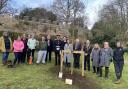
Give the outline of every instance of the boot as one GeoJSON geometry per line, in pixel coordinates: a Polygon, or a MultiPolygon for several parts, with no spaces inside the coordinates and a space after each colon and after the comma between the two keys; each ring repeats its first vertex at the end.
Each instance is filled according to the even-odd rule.
{"type": "Polygon", "coordinates": [[[96,67],[93,67],[93,73],[96,73],[96,67]]]}
{"type": "Polygon", "coordinates": [[[108,79],[109,69],[108,67],[105,67],[105,79],[108,79]]]}
{"type": "Polygon", "coordinates": [[[100,67],[99,72],[99,73],[98,77],[102,77],[102,67],[100,67]]]}
{"type": "Polygon", "coordinates": [[[119,84],[120,83],[120,79],[117,79],[115,82],[115,84],[119,84]]]}

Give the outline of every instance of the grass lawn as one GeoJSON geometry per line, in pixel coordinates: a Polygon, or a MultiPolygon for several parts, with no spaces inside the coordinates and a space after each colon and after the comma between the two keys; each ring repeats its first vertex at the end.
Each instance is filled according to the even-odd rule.
{"type": "Polygon", "coordinates": [[[115,76],[115,72],[113,63],[111,63],[110,70],[109,76],[110,74],[109,80],[105,80],[104,78],[99,78],[92,73],[87,72],[86,75],[88,77],[94,79],[92,80],[96,80],[94,81],[98,83],[96,84],[99,84],[102,88],[103,89],[128,89],[128,54],[125,54],[125,59],[126,63],[125,63],[123,72],[123,76],[121,80],[121,83],[119,84],[118,85],[113,83],[115,81],[116,77],[115,76]]]}
{"type": "MultiPolygon", "coordinates": [[[[51,68],[55,67],[54,66],[54,63],[47,63],[46,65],[40,64],[42,65],[35,65],[37,64],[31,65],[26,65],[28,64],[20,65],[19,65],[15,68],[9,69],[5,66],[0,65],[0,89],[80,89],[79,87],[72,85],[74,86],[65,85],[64,81],[60,79],[57,78],[59,77],[52,72],[51,73],[51,68]]],[[[113,65],[111,65],[110,72],[110,76],[109,80],[105,80],[104,78],[99,78],[91,72],[85,72],[85,78],[87,77],[92,80],[94,81],[102,87],[102,89],[128,89],[128,64],[125,64],[124,68],[123,75],[122,83],[118,85],[115,85],[113,82],[115,78],[115,75],[113,65]]],[[[13,58],[12,54],[9,59],[13,59],[13,58]]],[[[128,57],[128,55],[126,55],[125,58],[126,60],[128,57]]],[[[0,58],[1,60],[1,55],[0,58]]]]}
{"type": "MultiPolygon", "coordinates": [[[[0,65],[0,89],[61,89],[59,88],[64,89],[79,89],[74,86],[65,85],[65,84],[62,80],[58,79],[58,77],[51,72],[50,69],[52,67],[54,67],[54,65],[50,63],[49,63],[45,65],[42,64],[40,65],[33,64],[35,65],[29,65],[25,64],[23,65],[19,65],[15,68],[9,69],[5,66],[0,65]]],[[[10,59],[13,59],[12,55],[10,59]]]]}

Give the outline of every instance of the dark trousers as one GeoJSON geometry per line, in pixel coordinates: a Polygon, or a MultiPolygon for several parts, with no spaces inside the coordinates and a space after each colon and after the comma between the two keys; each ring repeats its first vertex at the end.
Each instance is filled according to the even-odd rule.
{"type": "Polygon", "coordinates": [[[93,72],[97,74],[99,74],[99,67],[97,67],[93,66],[93,72]]]}
{"type": "Polygon", "coordinates": [[[21,54],[23,53],[19,52],[14,52],[15,57],[13,65],[15,65],[18,61],[18,65],[21,61],[21,54]]]}
{"type": "Polygon", "coordinates": [[[60,52],[55,52],[55,65],[60,65],[60,52]]]}
{"type": "MultiPolygon", "coordinates": [[[[105,67],[105,78],[108,78],[109,76],[109,67],[105,67]]],[[[104,67],[100,67],[100,77],[102,77],[102,68],[104,67]]]]}
{"type": "Polygon", "coordinates": [[[32,62],[34,62],[34,57],[35,49],[29,49],[28,52],[28,63],[29,61],[30,56],[32,56],[32,62]]]}
{"type": "Polygon", "coordinates": [[[21,63],[25,63],[26,61],[26,59],[27,51],[23,51],[21,54],[21,63]]]}
{"type": "Polygon", "coordinates": [[[90,71],[90,55],[86,56],[85,55],[84,64],[84,69],[85,71],[88,66],[88,71],[90,71]]]}
{"type": "Polygon", "coordinates": [[[50,51],[49,50],[47,51],[47,55],[46,55],[46,63],[48,59],[49,59],[49,62],[51,62],[51,53],[52,53],[52,51],[50,51]],[[49,57],[49,58],[48,58],[49,57]]]}
{"type": "Polygon", "coordinates": [[[120,79],[122,77],[122,73],[124,64],[124,61],[120,61],[122,62],[114,62],[115,71],[117,79],[120,79]]]}
{"type": "Polygon", "coordinates": [[[74,56],[74,66],[75,68],[79,68],[80,66],[80,62],[79,64],[80,60],[80,54],[76,54],[72,55],[74,56]]]}
{"type": "Polygon", "coordinates": [[[3,52],[2,57],[2,63],[5,65],[7,62],[9,54],[9,52],[3,52]]]}

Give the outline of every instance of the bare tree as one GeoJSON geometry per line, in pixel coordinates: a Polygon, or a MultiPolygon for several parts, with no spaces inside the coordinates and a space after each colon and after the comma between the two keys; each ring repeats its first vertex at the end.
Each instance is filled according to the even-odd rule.
{"type": "Polygon", "coordinates": [[[9,1],[10,0],[0,0],[0,14],[4,13],[5,11],[6,13],[5,8],[6,8],[9,1]]]}
{"type": "MultiPolygon", "coordinates": [[[[106,35],[114,40],[115,39],[120,40],[125,42],[126,40],[124,39],[128,38],[126,35],[125,35],[128,29],[128,0],[111,0],[111,4],[110,2],[109,4],[104,6],[104,7],[100,12],[100,21],[98,21],[102,23],[98,23],[100,24],[95,26],[97,27],[94,27],[99,29],[95,30],[96,33],[101,33],[104,34],[105,38],[106,38],[105,34],[106,35]],[[97,31],[100,29],[100,32],[97,31]]],[[[98,34],[99,37],[100,34],[98,34]]]]}
{"type": "Polygon", "coordinates": [[[55,0],[53,4],[53,11],[57,16],[59,21],[66,22],[67,23],[71,22],[75,22],[75,19],[81,17],[79,16],[83,15],[85,8],[85,7],[84,3],[79,0],[55,0]]]}

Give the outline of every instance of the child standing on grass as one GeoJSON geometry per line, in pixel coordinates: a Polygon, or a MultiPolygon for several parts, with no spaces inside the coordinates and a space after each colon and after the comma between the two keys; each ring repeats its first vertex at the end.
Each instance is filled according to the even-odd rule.
{"type": "Polygon", "coordinates": [[[47,42],[45,41],[45,37],[42,37],[42,41],[39,41],[39,44],[37,48],[38,50],[38,55],[37,62],[35,63],[39,64],[41,60],[44,65],[45,63],[45,61],[47,53],[47,42]]]}
{"type": "Polygon", "coordinates": [[[22,41],[20,36],[17,36],[19,37],[15,40],[14,41],[13,45],[15,58],[14,61],[13,65],[15,66],[16,62],[18,61],[19,64],[21,61],[21,55],[23,51],[24,47],[24,45],[23,41],[22,41]]]}

